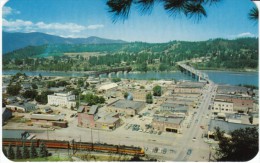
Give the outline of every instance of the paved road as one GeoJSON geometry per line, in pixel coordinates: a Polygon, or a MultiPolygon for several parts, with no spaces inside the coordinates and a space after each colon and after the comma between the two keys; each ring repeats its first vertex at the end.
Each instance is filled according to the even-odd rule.
{"type": "Polygon", "coordinates": [[[204,159],[207,160],[206,156],[208,151],[201,151],[201,149],[207,149],[207,147],[205,147],[207,144],[203,143],[202,135],[205,131],[199,127],[202,126],[207,126],[209,122],[210,117],[206,115],[210,115],[210,110],[208,109],[211,102],[212,94],[214,94],[214,91],[213,91],[215,87],[214,83],[209,83],[211,84],[207,84],[206,88],[203,92],[201,102],[198,109],[197,108],[197,113],[194,114],[191,120],[191,124],[189,130],[185,131],[183,136],[181,140],[179,141],[178,145],[179,147],[178,152],[174,158],[174,161],[200,161],[204,159]],[[204,156],[199,156],[199,155],[203,155],[204,156]],[[204,148],[200,147],[204,146],[204,148]]]}

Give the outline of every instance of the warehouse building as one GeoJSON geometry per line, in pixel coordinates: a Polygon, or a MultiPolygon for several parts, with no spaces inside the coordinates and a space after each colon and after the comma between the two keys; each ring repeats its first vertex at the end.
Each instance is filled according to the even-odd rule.
{"type": "Polygon", "coordinates": [[[107,111],[109,112],[118,113],[122,115],[129,116],[133,117],[134,116],[138,114],[145,106],[145,102],[138,101],[124,100],[120,99],[114,102],[113,102],[107,106],[107,111]]]}
{"type": "Polygon", "coordinates": [[[166,132],[182,133],[181,132],[181,126],[184,119],[185,118],[173,118],[157,116],[153,118],[152,123],[153,128],[159,131],[166,132]]]}

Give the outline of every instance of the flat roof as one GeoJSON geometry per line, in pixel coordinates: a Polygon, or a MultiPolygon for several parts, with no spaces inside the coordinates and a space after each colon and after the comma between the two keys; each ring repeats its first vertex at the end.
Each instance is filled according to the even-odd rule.
{"type": "Polygon", "coordinates": [[[201,88],[205,86],[205,83],[199,82],[182,82],[175,87],[177,88],[201,88]]]}
{"type": "Polygon", "coordinates": [[[240,86],[225,85],[218,85],[217,92],[226,93],[232,92],[236,92],[247,93],[248,88],[240,86]]]}
{"type": "Polygon", "coordinates": [[[182,122],[184,118],[180,117],[173,118],[158,116],[157,116],[153,118],[153,121],[163,122],[177,124],[181,124],[181,122],[182,122]]]}
{"type": "Polygon", "coordinates": [[[211,119],[210,122],[209,127],[209,131],[215,131],[216,126],[217,127],[221,128],[219,129],[225,131],[226,134],[230,134],[231,132],[235,130],[243,128],[242,129],[249,127],[251,128],[253,127],[257,127],[257,125],[244,124],[236,123],[228,122],[223,120],[219,120],[211,119]]]}
{"type": "Polygon", "coordinates": [[[42,114],[32,114],[31,117],[31,119],[35,119],[48,120],[57,121],[65,119],[64,118],[64,116],[60,115],[56,115],[42,114]]]}
{"type": "Polygon", "coordinates": [[[108,123],[109,124],[114,123],[120,119],[118,118],[117,118],[110,116],[107,116],[103,117],[97,120],[96,122],[104,123],[108,123]]]}
{"type": "Polygon", "coordinates": [[[122,99],[115,101],[116,102],[110,104],[109,106],[115,107],[118,108],[124,108],[137,110],[142,107],[143,104],[144,106],[145,102],[137,101],[123,100],[122,99]]]}
{"type": "Polygon", "coordinates": [[[89,114],[93,115],[94,114],[97,112],[98,106],[99,105],[92,105],[88,113],[89,114]]]}

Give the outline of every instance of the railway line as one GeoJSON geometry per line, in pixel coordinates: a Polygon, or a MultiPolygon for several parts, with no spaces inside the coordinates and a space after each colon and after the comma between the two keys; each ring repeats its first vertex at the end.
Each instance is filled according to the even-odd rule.
{"type": "Polygon", "coordinates": [[[120,154],[133,155],[144,156],[145,154],[143,148],[131,146],[117,145],[102,143],[97,143],[81,142],[77,142],[73,140],[71,141],[63,141],[53,140],[35,139],[31,140],[23,139],[3,138],[3,146],[9,146],[10,144],[14,146],[22,146],[24,143],[28,148],[33,143],[35,147],[39,147],[41,143],[45,144],[46,148],[53,149],[67,149],[72,150],[73,154],[74,153],[78,150],[92,151],[99,152],[103,152],[120,154]]]}

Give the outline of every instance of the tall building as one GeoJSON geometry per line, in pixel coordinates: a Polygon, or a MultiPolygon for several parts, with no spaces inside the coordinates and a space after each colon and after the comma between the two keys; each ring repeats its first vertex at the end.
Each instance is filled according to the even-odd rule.
{"type": "Polygon", "coordinates": [[[74,107],[76,106],[75,95],[72,95],[71,92],[67,92],[69,93],[55,93],[52,95],[48,95],[48,104],[51,105],[60,106],[69,108],[74,107]]]}

